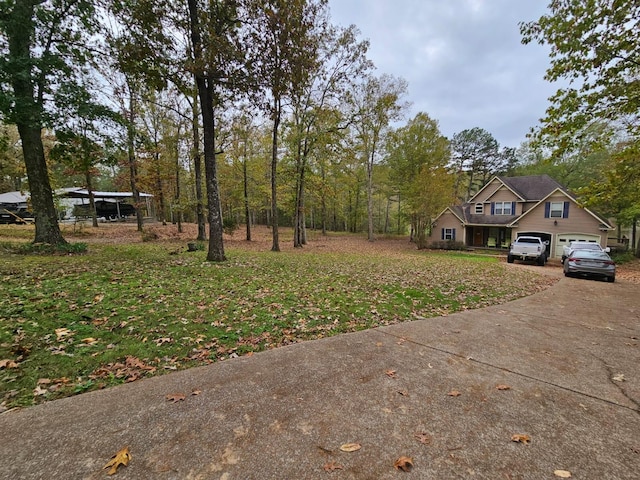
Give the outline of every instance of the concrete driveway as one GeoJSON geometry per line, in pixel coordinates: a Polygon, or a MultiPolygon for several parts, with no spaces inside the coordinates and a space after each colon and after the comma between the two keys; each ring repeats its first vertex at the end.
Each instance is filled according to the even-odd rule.
{"type": "MultiPolygon", "coordinates": [[[[86,394],[0,415],[0,479],[92,479],[108,477],[103,467],[118,450],[129,445],[132,458],[128,466],[119,468],[114,478],[129,479],[459,479],[550,479],[567,477],[579,479],[640,479],[640,298],[638,285],[563,278],[554,286],[533,296],[503,305],[313,341],[86,394]],[[414,467],[409,474],[393,467],[400,456],[411,457],[414,467]],[[340,446],[355,442],[362,447],[355,452],[342,452],[340,446]],[[173,403],[165,395],[184,393],[186,399],[173,403]],[[522,435],[526,443],[512,441],[513,435],[522,435]]],[[[561,277],[558,267],[531,267],[561,277]]],[[[529,268],[518,264],[506,268],[529,268]]]]}

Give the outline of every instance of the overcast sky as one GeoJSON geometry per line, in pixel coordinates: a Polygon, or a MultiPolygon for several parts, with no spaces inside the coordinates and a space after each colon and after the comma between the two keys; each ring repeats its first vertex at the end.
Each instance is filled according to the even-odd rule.
{"type": "Polygon", "coordinates": [[[408,100],[413,103],[406,120],[423,111],[439,122],[442,133],[448,137],[465,129],[480,127],[491,133],[502,146],[518,147],[532,127],[537,125],[549,104],[548,99],[558,87],[543,79],[549,60],[547,47],[536,44],[522,45],[518,22],[536,20],[545,13],[548,0],[329,0],[333,23],[345,26],[354,24],[360,29],[362,39],[370,40],[369,58],[376,64],[378,74],[387,73],[404,78],[409,86],[408,100]]]}

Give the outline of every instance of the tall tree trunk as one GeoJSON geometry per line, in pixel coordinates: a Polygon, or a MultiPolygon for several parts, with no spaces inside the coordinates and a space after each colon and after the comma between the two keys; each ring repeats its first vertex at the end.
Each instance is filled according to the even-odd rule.
{"type": "Polygon", "coordinates": [[[198,78],[197,83],[200,97],[204,136],[204,149],[205,177],[207,194],[209,233],[209,245],[207,257],[208,261],[222,262],[226,260],[223,242],[223,226],[217,171],[215,144],[215,123],[213,105],[213,87],[206,82],[204,78],[198,78]]]}
{"type": "Polygon", "coordinates": [[[157,214],[157,219],[161,221],[162,225],[166,225],[165,208],[166,210],[165,202],[161,171],[160,160],[160,155],[158,152],[158,146],[156,143],[155,147],[156,151],[154,154],[155,168],[155,174],[156,192],[158,196],[158,204],[159,206],[157,214]]]}
{"type": "Polygon", "coordinates": [[[640,257],[640,242],[637,242],[637,223],[638,219],[634,217],[632,228],[632,240],[631,238],[632,245],[634,250],[635,248],[635,255],[636,257],[640,257]]]}
{"type": "Polygon", "coordinates": [[[281,118],[281,106],[280,99],[274,99],[274,111],[272,139],[271,179],[271,206],[272,228],[272,239],[273,241],[271,251],[278,252],[280,251],[279,242],[278,219],[277,202],[277,179],[278,145],[278,131],[281,118]]]}
{"type": "Polygon", "coordinates": [[[177,222],[178,232],[182,234],[182,219],[183,213],[181,205],[180,173],[180,150],[179,146],[180,130],[180,126],[178,125],[176,140],[176,175],[175,179],[176,183],[175,199],[175,203],[178,208],[178,217],[177,222]]]}
{"type": "Polygon", "coordinates": [[[245,152],[243,161],[242,165],[243,173],[243,188],[244,204],[246,227],[246,241],[251,241],[251,221],[249,204],[248,185],[248,181],[247,160],[246,141],[245,143],[245,152]]]}
{"type": "Polygon", "coordinates": [[[129,165],[130,183],[134,204],[136,209],[137,229],[141,233],[143,230],[143,218],[140,197],[140,193],[137,186],[137,163],[135,153],[135,115],[136,105],[134,93],[132,89],[131,80],[127,79],[129,91],[129,110],[127,130],[128,161],[129,165]]]}
{"type": "Polygon", "coordinates": [[[387,234],[389,233],[390,219],[391,198],[389,196],[387,199],[386,211],[385,214],[384,233],[387,234]]]}
{"type": "Polygon", "coordinates": [[[200,150],[199,124],[197,107],[198,101],[197,91],[194,92],[193,107],[192,129],[193,141],[193,156],[195,180],[196,206],[196,213],[198,230],[197,241],[206,241],[205,218],[204,211],[202,185],[202,172],[200,150]]]}
{"type": "Polygon", "coordinates": [[[321,177],[324,193],[321,196],[321,223],[322,235],[326,237],[327,231],[327,208],[326,201],[324,192],[326,191],[326,174],[325,169],[323,164],[321,164],[321,177]]]}
{"type": "Polygon", "coordinates": [[[35,234],[34,243],[43,243],[55,245],[67,243],[61,233],[57,218],[57,214],[53,200],[53,192],[51,188],[43,147],[40,128],[19,123],[17,125],[20,136],[29,185],[30,198],[35,220],[35,234]]]}
{"type": "Polygon", "coordinates": [[[375,150],[375,145],[371,152],[371,157],[367,159],[367,203],[368,225],[368,241],[372,242],[375,240],[374,235],[373,208],[373,165],[375,150]]]}
{"type": "Polygon", "coordinates": [[[306,165],[305,157],[302,153],[300,144],[298,148],[296,164],[296,183],[295,202],[294,225],[294,248],[302,248],[305,243],[304,232],[304,184],[306,165]]]}
{"type": "MultiPolygon", "coordinates": [[[[215,145],[214,92],[213,82],[211,78],[206,78],[204,73],[196,73],[195,75],[201,112],[202,122],[204,133],[204,147],[205,175],[207,192],[209,232],[209,244],[207,260],[221,262],[226,260],[223,242],[223,228],[217,171],[215,145]]],[[[188,0],[188,4],[190,16],[190,25],[193,49],[196,62],[201,61],[202,57],[202,44],[199,29],[198,11],[197,0],[188,0]]]]}
{"type": "MultiPolygon", "coordinates": [[[[45,243],[54,245],[66,243],[60,231],[46,162],[41,134],[42,130],[42,104],[43,86],[39,85],[37,98],[33,79],[19,71],[13,71],[8,74],[12,86],[17,108],[15,114],[17,127],[21,141],[24,160],[28,179],[31,203],[35,219],[35,243],[45,243]]],[[[9,48],[9,59],[12,63],[31,64],[31,43],[35,35],[34,15],[35,1],[21,1],[15,3],[11,12],[4,20],[7,24],[7,33],[9,48]]]]}

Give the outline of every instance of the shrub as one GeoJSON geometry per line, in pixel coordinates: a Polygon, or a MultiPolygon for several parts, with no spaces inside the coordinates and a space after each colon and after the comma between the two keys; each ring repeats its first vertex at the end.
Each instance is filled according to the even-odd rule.
{"type": "Polygon", "coordinates": [[[630,251],[618,252],[612,252],[611,255],[612,260],[613,260],[618,264],[622,264],[631,262],[635,260],[636,258],[633,253],[633,252],[629,250],[630,251]]]}
{"type": "Polygon", "coordinates": [[[463,242],[451,240],[441,240],[432,242],[431,247],[432,249],[451,250],[455,250],[459,251],[467,249],[463,242]]]}

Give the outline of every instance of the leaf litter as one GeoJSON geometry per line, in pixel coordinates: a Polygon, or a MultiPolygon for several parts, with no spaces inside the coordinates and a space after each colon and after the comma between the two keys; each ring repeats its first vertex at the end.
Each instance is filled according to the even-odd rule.
{"type": "MultiPolygon", "coordinates": [[[[426,318],[503,302],[546,288],[552,280],[525,271],[505,271],[496,258],[473,262],[444,254],[422,255],[405,239],[379,239],[374,245],[356,235],[311,237],[309,245],[323,248],[300,251],[283,242],[282,249],[290,252],[276,266],[267,254],[271,241],[271,231],[257,226],[252,243],[229,237],[227,246],[234,251],[234,260],[214,268],[197,255],[168,259],[167,242],[183,242],[196,232],[185,224],[185,234],[175,234],[175,226],[155,228],[162,242],[143,243],[132,225],[107,225],[81,239],[91,243],[92,256],[45,258],[37,264],[13,260],[10,267],[0,258],[0,270],[12,269],[6,284],[8,295],[0,300],[0,309],[5,313],[0,324],[19,325],[8,355],[0,349],[0,359],[10,359],[18,364],[17,395],[0,397],[9,407],[33,404],[33,378],[40,376],[66,376],[83,385],[81,392],[152,376],[165,369],[183,369],[313,339],[420,318],[426,318]],[[490,286],[481,279],[488,275],[496,276],[490,286]],[[309,280],[302,284],[291,280],[303,276],[309,280]],[[85,371],[93,372],[89,379],[101,382],[86,382],[85,371]],[[24,356],[35,351],[29,362],[23,363],[24,356]],[[199,279],[194,285],[183,280],[187,278],[199,279]],[[196,285],[219,285],[214,290],[196,285]],[[54,357],[40,360],[41,352],[54,357]],[[126,360],[137,357],[142,365],[126,360]],[[33,294],[33,282],[38,284],[37,294],[33,294]],[[52,366],[41,371],[43,361],[52,366]],[[75,357],[71,363],[65,357],[75,357]]],[[[67,387],[45,397],[49,400],[79,393],[67,387]]],[[[14,365],[7,363],[2,372],[14,365]]]]}

